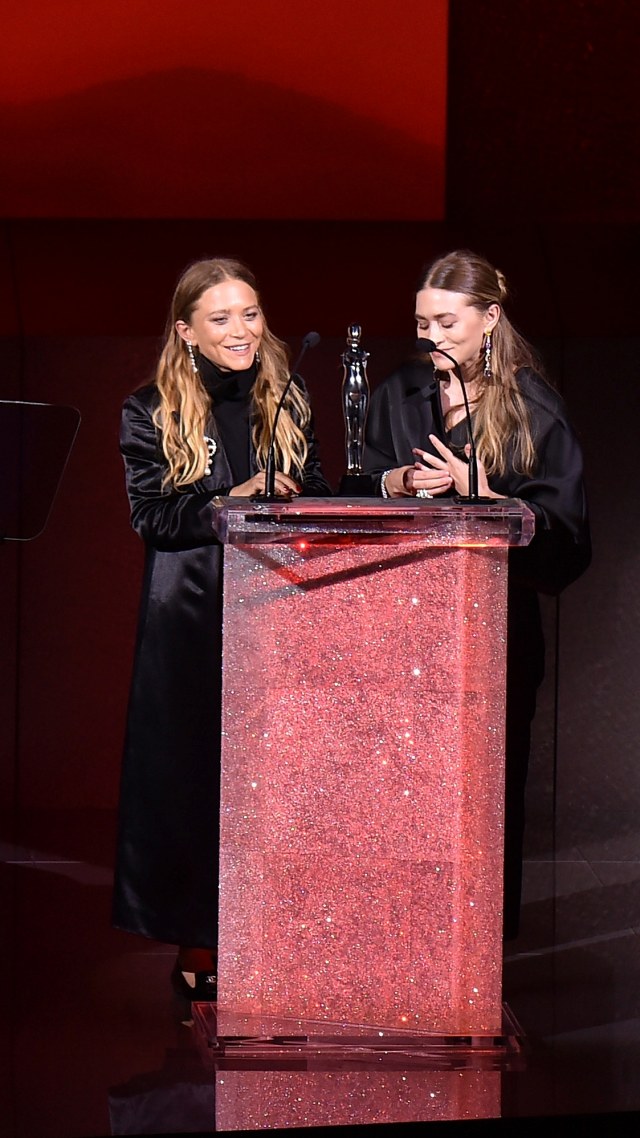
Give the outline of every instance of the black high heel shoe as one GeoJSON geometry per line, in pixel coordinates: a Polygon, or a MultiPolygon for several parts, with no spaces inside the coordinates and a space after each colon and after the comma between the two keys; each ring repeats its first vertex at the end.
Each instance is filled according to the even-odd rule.
{"type": "Polygon", "coordinates": [[[215,1001],[217,997],[217,975],[215,971],[200,971],[189,974],[195,976],[195,985],[193,986],[185,979],[185,975],[176,962],[171,973],[171,983],[175,993],[182,998],[192,1002],[215,1001]]]}

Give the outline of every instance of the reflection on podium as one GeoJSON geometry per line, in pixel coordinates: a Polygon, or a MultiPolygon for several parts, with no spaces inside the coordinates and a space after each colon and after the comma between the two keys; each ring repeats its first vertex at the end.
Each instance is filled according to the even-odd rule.
{"type": "Polygon", "coordinates": [[[496,1118],[500,1116],[501,1073],[497,1071],[443,1071],[406,1068],[391,1069],[347,1070],[337,1067],[332,1070],[219,1070],[216,1079],[215,1131],[244,1131],[325,1126],[354,1126],[496,1118]]]}

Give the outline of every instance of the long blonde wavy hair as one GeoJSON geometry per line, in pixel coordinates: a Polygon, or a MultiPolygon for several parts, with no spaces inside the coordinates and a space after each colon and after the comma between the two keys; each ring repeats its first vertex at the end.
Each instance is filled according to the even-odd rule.
{"type": "MultiPolygon", "coordinates": [[[[205,430],[212,413],[215,418],[215,407],[199,375],[194,372],[186,343],[176,330],[176,322],[191,323],[192,315],[204,291],[227,280],[243,281],[253,289],[260,304],[255,278],[244,264],[230,257],[196,261],[186,268],[176,286],[165,331],[165,343],[157,365],[155,381],[160,400],[152,418],[160,433],[162,448],[169,467],[163,483],[175,489],[181,489],[203,478],[209,459],[205,430]]],[[[277,406],[289,376],[289,352],[287,346],[270,332],[265,321],[259,349],[260,359],[252,392],[252,437],[258,468],[265,469],[277,406]]],[[[294,470],[301,475],[307,455],[307,443],[304,430],[310,419],[310,408],[303,394],[294,382],[291,386],[278,420],[274,446],[276,467],[284,473],[294,470]]]]}
{"type": "Polygon", "coordinates": [[[504,312],[503,305],[507,295],[507,285],[503,274],[482,257],[468,250],[458,250],[441,257],[422,272],[418,291],[428,287],[464,294],[468,303],[484,314],[493,303],[500,306],[500,316],[491,333],[491,378],[484,377],[484,355],[481,348],[472,379],[477,384],[474,412],[474,430],[477,454],[488,474],[503,475],[510,463],[517,472],[529,475],[533,472],[536,457],[528,411],[516,379],[518,368],[531,367],[541,374],[541,365],[532,347],[515,329],[504,312]]]}

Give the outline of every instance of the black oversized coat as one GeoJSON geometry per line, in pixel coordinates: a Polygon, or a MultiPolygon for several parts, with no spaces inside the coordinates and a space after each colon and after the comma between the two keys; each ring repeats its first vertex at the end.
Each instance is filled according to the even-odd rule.
{"type": "MultiPolygon", "coordinates": [[[[509,937],[517,933],[520,904],[525,786],[529,757],[531,724],[535,711],[536,693],[544,674],[544,646],[538,593],[556,595],[583,573],[591,561],[590,532],[581,449],[560,394],[531,369],[520,369],[517,379],[528,410],[537,459],[533,475],[518,474],[511,466],[504,475],[488,477],[490,488],[503,496],[522,499],[535,513],[535,534],[530,546],[509,550],[507,673],[505,866],[505,935],[509,937]]],[[[367,423],[363,468],[371,474],[378,492],[383,471],[415,463],[414,446],[437,455],[428,438],[432,433],[448,446],[463,448],[468,436],[464,421],[450,435],[445,428],[437,384],[431,366],[410,362],[397,370],[372,393],[367,423]]]]}
{"type": "MultiPolygon", "coordinates": [[[[221,404],[219,422],[209,422],[206,434],[217,442],[209,476],[181,491],[167,492],[161,487],[166,465],[152,416],[158,397],[153,384],[131,395],[124,404],[120,439],[133,527],[145,543],[145,564],[121,780],[113,917],[115,926],[174,945],[215,947],[217,940],[217,867],[220,741],[222,548],[213,532],[211,498],[224,494],[257,469],[250,439],[249,394],[253,375],[242,373],[238,381],[247,388],[221,404]]],[[[305,495],[326,496],[332,494],[321,470],[312,426],[306,430],[309,450],[302,481],[305,495]]]]}

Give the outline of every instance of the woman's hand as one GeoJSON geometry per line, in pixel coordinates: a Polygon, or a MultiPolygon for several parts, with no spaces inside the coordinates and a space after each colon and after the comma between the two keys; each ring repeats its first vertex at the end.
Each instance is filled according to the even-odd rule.
{"type": "MultiPolygon", "coordinates": [[[[434,469],[442,475],[445,471],[449,478],[447,489],[453,486],[458,494],[466,497],[469,493],[469,467],[468,463],[459,458],[434,435],[430,435],[429,440],[437,451],[440,458],[414,447],[413,453],[420,457],[422,461],[416,463],[416,470],[430,471],[433,476],[434,469]]],[[[489,487],[485,470],[482,463],[477,461],[478,475],[478,496],[483,497],[499,497],[489,487]]],[[[420,484],[435,495],[438,491],[433,489],[426,481],[420,484]]],[[[468,443],[464,450],[468,458],[470,453],[470,447],[468,443]]]]}
{"type": "MultiPolygon", "coordinates": [[[[426,490],[432,497],[445,492],[452,486],[452,480],[445,463],[441,464],[445,469],[434,470],[417,461],[413,466],[406,466],[390,469],[386,479],[385,486],[388,496],[392,498],[410,496],[416,496],[418,490],[426,490]]],[[[414,453],[422,455],[422,451],[414,450],[414,453]]]]}
{"type": "MultiPolygon", "coordinates": [[[[251,497],[255,495],[265,493],[266,471],[260,471],[243,483],[231,488],[229,496],[251,497]]],[[[287,497],[301,494],[302,487],[289,476],[276,470],[274,485],[274,491],[277,496],[287,497]]]]}
{"type": "Polygon", "coordinates": [[[407,492],[415,496],[422,492],[421,496],[437,497],[446,493],[453,487],[453,476],[446,461],[439,459],[418,448],[413,448],[413,453],[421,459],[411,467],[407,467],[404,476],[404,483],[407,488],[407,492]]]}

